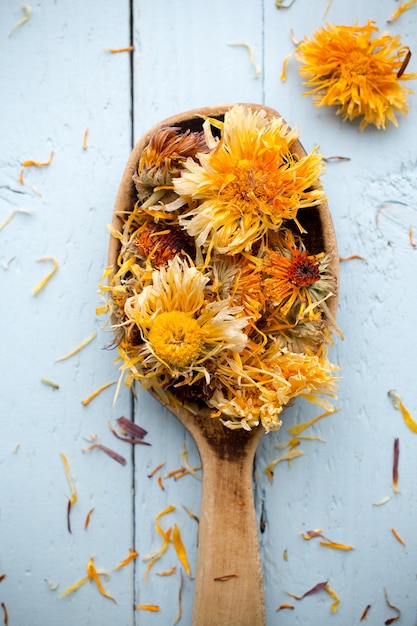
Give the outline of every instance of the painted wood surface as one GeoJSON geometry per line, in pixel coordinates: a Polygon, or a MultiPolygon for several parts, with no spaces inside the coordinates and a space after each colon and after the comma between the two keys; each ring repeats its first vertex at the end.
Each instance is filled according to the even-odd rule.
{"type": "MultiPolygon", "coordinates": [[[[278,9],[272,1],[207,1],[77,2],[42,0],[32,4],[31,18],[9,35],[13,26],[24,14],[19,3],[7,0],[0,5],[0,125],[0,225],[15,209],[21,209],[0,232],[1,322],[0,555],[0,599],[7,607],[10,624],[171,625],[177,617],[181,567],[172,546],[143,579],[147,564],[142,559],[161,545],[154,518],[169,505],[176,509],[159,520],[163,528],[179,525],[193,573],[195,567],[197,524],[184,507],[199,516],[200,482],[192,475],[176,481],[163,476],[183,463],[184,445],[191,465],[200,465],[195,446],[180,424],[139,388],[134,402],[125,388],[113,407],[114,385],[85,405],[81,404],[97,387],[118,377],[114,351],[103,348],[112,340],[94,311],[100,304],[97,287],[106,264],[109,223],[119,182],[132,145],[152,124],[183,110],[226,102],[256,102],[276,108],[291,125],[298,124],[306,150],[318,144],[323,154],[350,157],[349,161],[330,161],[323,179],[335,225],[341,257],[360,255],[365,258],[342,262],[338,321],[346,340],[336,342],[332,355],[341,368],[339,411],[305,431],[327,441],[302,441],[303,455],[290,465],[277,464],[272,485],[264,472],[267,464],[282,453],[276,446],[288,441],[287,427],[315,417],[319,411],[299,401],[285,412],[282,430],[263,438],[254,469],[255,500],[263,564],[268,625],[332,623],[341,626],[357,623],[369,603],[368,623],[381,624],[397,613],[386,604],[383,588],[402,613],[400,623],[414,625],[417,616],[415,519],[417,515],[416,434],[410,431],[386,394],[394,388],[417,418],[415,297],[416,251],[409,236],[410,227],[417,233],[416,199],[416,96],[410,96],[410,114],[385,131],[366,129],[363,133],[305,98],[294,58],[288,64],[286,82],[279,80],[284,57],[293,50],[290,30],[298,40],[327,21],[349,24],[374,19],[380,28],[401,34],[403,44],[416,47],[417,6],[388,27],[386,21],[398,5],[394,0],[333,0],[325,18],[327,0],[296,0],[289,9],[278,9]],[[130,446],[114,438],[107,426],[121,415],[131,416],[148,431],[149,446],[130,446]],[[60,593],[84,576],[91,555],[98,569],[109,570],[110,578],[101,582],[118,603],[101,596],[94,582],[59,600],[60,593]],[[331,599],[324,591],[297,602],[286,591],[299,595],[326,579],[342,600],[336,613],[331,613],[331,599]],[[318,538],[306,542],[299,533],[318,528],[332,540],[356,548],[345,553],[320,546],[318,538]],[[66,454],[78,498],[71,510],[71,534],[67,528],[67,497],[71,495],[60,453],[66,454]],[[92,434],[127,459],[124,467],[97,449],[83,452],[92,434]],[[400,439],[399,495],[391,489],[394,438],[400,439]],[[30,292],[52,267],[50,262],[36,260],[44,256],[57,258],[59,270],[35,297],[30,292]],[[23,186],[18,179],[25,159],[46,160],[55,151],[50,166],[25,168],[23,186]],[[73,357],[56,363],[95,331],[98,337],[73,357]],[[111,571],[134,547],[140,558],[118,571],[111,571]],[[251,45],[260,73],[257,78],[246,47],[229,45],[242,42],[251,45]],[[107,50],[134,44],[134,52],[113,54],[107,50]],[[151,470],[162,462],[162,490],[151,470]],[[160,612],[137,610],[135,606],[157,604],[160,612]],[[84,530],[85,515],[94,506],[89,526],[84,530]],[[296,607],[276,612],[278,605],[289,602],[296,607]],[[58,383],[59,390],[41,382],[42,377],[58,383]],[[175,565],[173,576],[158,576],[175,565]],[[404,540],[404,546],[392,534],[393,527],[404,540]],[[373,504],[388,496],[391,500],[380,506],[373,504]]],[[[181,624],[190,625],[194,581],[183,572],[181,624]]],[[[414,56],[409,71],[417,71],[414,56]]]]}

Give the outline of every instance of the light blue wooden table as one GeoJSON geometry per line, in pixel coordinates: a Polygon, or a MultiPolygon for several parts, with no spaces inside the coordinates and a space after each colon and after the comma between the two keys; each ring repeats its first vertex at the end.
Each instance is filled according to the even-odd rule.
{"type": "MultiPolygon", "coordinates": [[[[272,486],[264,468],[281,453],[275,446],[288,440],[287,426],[315,417],[317,410],[300,402],[285,413],[282,431],[265,436],[255,463],[256,510],[264,525],[261,540],[268,625],[356,624],[369,603],[368,624],[382,624],[397,613],[385,603],[384,590],[402,613],[400,624],[414,626],[417,619],[417,435],[410,431],[386,394],[394,388],[417,418],[416,371],[416,293],[417,251],[408,239],[410,226],[417,234],[417,98],[410,97],[410,114],[384,132],[369,128],[362,134],[328,110],[315,109],[303,91],[295,60],[289,61],[286,83],[279,81],[283,58],[293,49],[289,30],[299,39],[323,24],[327,0],[296,0],[290,9],[278,10],[273,0],[218,0],[68,1],[36,0],[29,20],[8,36],[14,24],[24,16],[19,1],[5,0],[0,5],[0,224],[16,209],[21,209],[0,232],[1,325],[0,550],[0,600],[7,608],[10,626],[172,625],[178,612],[179,564],[172,547],[144,579],[145,556],[160,547],[161,538],[155,531],[155,516],[169,505],[177,507],[160,525],[179,525],[194,572],[198,526],[181,505],[199,514],[200,482],[190,475],[179,480],[163,479],[164,491],[147,473],[164,461],[163,475],[180,466],[185,443],[191,465],[199,465],[195,448],[181,426],[146,394],[138,390],[133,416],[148,432],[149,447],[129,445],[114,438],[107,425],[121,415],[132,416],[133,404],[126,388],[112,407],[114,387],[107,388],[85,407],[80,403],[96,389],[117,377],[113,351],[104,349],[111,337],[100,329],[98,284],[106,264],[109,223],[120,178],[134,140],[155,123],[182,110],[225,102],[261,102],[278,110],[291,125],[299,124],[302,144],[310,151],[318,143],[323,154],[350,157],[350,161],[329,161],[324,181],[342,256],[360,255],[366,259],[342,262],[339,324],[347,338],[336,343],[332,356],[342,369],[337,413],[307,431],[327,441],[303,441],[304,457],[277,465],[272,486]],[[118,604],[102,596],[92,583],[59,600],[61,592],[84,576],[87,563],[94,554],[96,568],[109,570],[110,579],[102,583],[118,604]],[[331,599],[324,591],[297,602],[285,593],[301,594],[326,579],[342,600],[336,613],[331,614],[331,599]],[[306,542],[299,533],[318,528],[334,541],[355,546],[348,552],[323,548],[317,538],[306,542]],[[124,468],[100,450],[82,451],[91,435],[127,458],[124,468]],[[71,495],[60,453],[66,454],[78,498],[71,511],[71,534],[67,528],[67,498],[71,495]],[[399,495],[391,489],[394,438],[400,440],[399,495]],[[36,296],[30,292],[52,267],[44,256],[57,258],[59,270],[36,296]],[[98,337],[72,358],[55,363],[95,331],[98,337]],[[46,161],[55,152],[50,166],[25,168],[23,184],[18,180],[24,160],[46,161]],[[262,72],[257,78],[246,48],[228,45],[239,42],[249,43],[262,72]],[[133,547],[139,559],[118,571],[112,571],[133,547]],[[159,604],[159,613],[133,608],[142,604],[159,604]],[[113,54],[106,49],[132,45],[135,51],[113,54]],[[177,565],[176,575],[162,577],[156,574],[177,565]],[[296,609],[276,612],[278,606],[289,601],[296,609]],[[85,515],[94,506],[89,526],[84,530],[85,515]],[[58,383],[59,390],[41,382],[42,377],[58,383]],[[392,535],[392,527],[404,539],[404,546],[392,535]],[[373,504],[388,496],[392,498],[380,507],[373,504]]],[[[398,4],[392,0],[333,0],[325,19],[347,25],[373,18],[382,30],[398,4]]],[[[403,43],[416,50],[417,10],[414,6],[388,29],[401,34],[403,43]]],[[[193,580],[184,577],[181,624],[191,624],[193,580]]],[[[415,56],[408,69],[417,71],[415,56]]]]}

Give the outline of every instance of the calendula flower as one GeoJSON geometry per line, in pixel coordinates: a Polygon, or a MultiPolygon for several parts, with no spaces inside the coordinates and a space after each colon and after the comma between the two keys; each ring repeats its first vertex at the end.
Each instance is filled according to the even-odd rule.
{"type": "Polygon", "coordinates": [[[195,249],[194,240],[188,236],[186,232],[174,225],[170,225],[166,227],[162,224],[157,224],[152,220],[148,218],[136,232],[130,243],[130,250],[133,250],[135,254],[150,262],[154,268],[158,268],[162,265],[164,265],[178,255],[183,256],[195,257],[195,249]]]}
{"type": "MultiPolygon", "coordinates": [[[[179,216],[179,223],[191,236],[196,238],[196,244],[213,250],[217,253],[231,255],[245,251],[251,251],[255,243],[264,237],[269,229],[277,231],[285,220],[294,220],[298,225],[297,214],[299,209],[316,205],[324,199],[322,190],[314,186],[322,172],[323,164],[321,157],[313,151],[309,155],[298,157],[291,150],[299,135],[297,130],[291,130],[280,117],[268,119],[264,110],[253,111],[248,107],[237,105],[226,112],[221,128],[221,139],[216,143],[213,137],[207,139],[208,145],[217,144],[208,154],[197,154],[198,160],[187,159],[180,176],[173,180],[175,192],[184,199],[182,203],[193,202],[192,207],[179,216]]],[[[181,205],[179,201],[172,203],[171,209],[176,209],[181,205]]],[[[206,133],[211,131],[206,125],[206,133]]]]}
{"type": "Polygon", "coordinates": [[[159,203],[173,201],[177,196],[172,190],[172,177],[178,175],[183,163],[188,157],[193,158],[197,153],[207,151],[203,132],[180,131],[177,127],[163,127],[156,130],[142,154],[138,164],[138,171],[132,176],[143,210],[159,203]]]}
{"type": "Polygon", "coordinates": [[[208,402],[209,406],[214,407],[224,416],[230,416],[230,420],[224,420],[226,425],[232,428],[244,428],[249,429],[261,423],[266,431],[277,430],[281,424],[280,415],[283,409],[293,398],[300,396],[328,410],[332,410],[332,405],[324,396],[334,397],[337,389],[334,374],[337,368],[329,362],[324,351],[315,355],[308,355],[301,353],[293,353],[273,342],[261,357],[245,349],[241,357],[240,364],[236,361],[219,365],[217,376],[222,385],[214,393],[208,402]]]}
{"type": "Polygon", "coordinates": [[[125,314],[132,324],[138,328],[143,341],[131,355],[134,376],[140,379],[163,376],[192,376],[202,371],[209,380],[209,371],[205,363],[223,351],[242,351],[248,339],[242,329],[248,322],[241,314],[242,307],[230,306],[229,300],[206,301],[205,292],[209,277],[177,256],[166,266],[154,271],[152,275],[152,284],[144,288],[142,292],[129,298],[125,305],[125,314]]]}
{"type": "Polygon", "coordinates": [[[321,306],[327,298],[331,296],[335,286],[335,278],[328,272],[329,259],[325,254],[309,255],[300,238],[297,242],[291,231],[283,228],[278,250],[267,250],[262,267],[263,285],[266,299],[273,305],[274,316],[295,323],[304,317],[310,320],[320,319],[322,312],[321,306]]]}
{"type": "Polygon", "coordinates": [[[368,124],[373,124],[379,129],[385,129],[388,122],[397,126],[396,113],[406,114],[408,110],[407,95],[413,92],[401,82],[417,78],[417,73],[404,73],[405,66],[409,58],[409,49],[401,44],[399,36],[392,36],[387,33],[380,34],[374,22],[369,20],[364,26],[327,25],[315,31],[312,38],[305,38],[297,47],[295,55],[302,64],[299,70],[302,77],[306,79],[305,85],[310,89],[304,95],[313,95],[316,106],[336,106],[343,119],[351,121],[358,117],[362,118],[359,129],[363,130],[368,124]]]}

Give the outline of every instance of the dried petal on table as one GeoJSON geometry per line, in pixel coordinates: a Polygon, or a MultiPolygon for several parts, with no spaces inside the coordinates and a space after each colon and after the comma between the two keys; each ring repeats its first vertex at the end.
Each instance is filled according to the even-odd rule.
{"type": "Polygon", "coordinates": [[[147,431],[131,420],[123,416],[121,416],[116,420],[122,433],[134,438],[139,439],[143,439],[147,435],[147,431]]]}
{"type": "Polygon", "coordinates": [[[83,142],[82,146],[83,150],[87,150],[88,145],[87,144],[88,132],[89,132],[88,128],[84,131],[83,138],[83,142]]]}
{"type": "Polygon", "coordinates": [[[53,268],[31,291],[31,295],[35,295],[41,291],[49,281],[58,269],[59,265],[57,260],[53,257],[49,256],[44,256],[46,257],[41,257],[36,260],[43,262],[53,262],[53,268]]]}
{"type": "Polygon", "coordinates": [[[127,459],[115,451],[102,444],[98,443],[94,443],[89,446],[82,449],[83,452],[88,450],[99,449],[103,451],[107,455],[111,458],[119,463],[124,466],[127,464],[127,459]]]}
{"type": "Polygon", "coordinates": [[[189,516],[197,522],[198,525],[199,523],[199,517],[195,515],[192,511],[183,504],[182,505],[182,506],[189,516]]]}
{"type": "Polygon", "coordinates": [[[327,416],[337,413],[340,409],[337,408],[332,410],[326,411],[312,419],[308,421],[288,428],[288,432],[292,435],[298,435],[302,432],[307,428],[327,416]]]}
{"type": "Polygon", "coordinates": [[[349,157],[339,156],[333,155],[335,156],[324,156],[322,157],[325,162],[338,161],[336,162],[345,161],[349,161],[352,159],[349,157]]]}
{"type": "Polygon", "coordinates": [[[324,581],[317,584],[313,587],[300,596],[294,594],[286,591],[287,594],[297,600],[301,600],[306,597],[313,594],[317,593],[323,590],[325,590],[326,586],[328,583],[328,581],[324,581]]]}
{"type": "Polygon", "coordinates": [[[55,382],[51,380],[44,377],[41,377],[41,382],[48,386],[52,387],[54,389],[59,389],[59,385],[55,382]]]}
{"type": "Polygon", "coordinates": [[[371,606],[369,603],[365,608],[361,616],[359,621],[361,622],[365,620],[371,607],[371,606]]]}
{"type": "Polygon", "coordinates": [[[294,606],[290,604],[284,603],[277,607],[276,611],[284,610],[285,609],[289,609],[294,610],[295,607],[294,606]]]}
{"type": "Polygon", "coordinates": [[[327,592],[334,601],[331,606],[331,610],[333,614],[337,611],[339,603],[340,603],[340,599],[339,597],[330,586],[328,582],[325,587],[326,592],[327,592]]]}
{"type": "Polygon", "coordinates": [[[386,602],[388,606],[397,612],[397,615],[387,619],[384,623],[386,625],[392,624],[394,621],[398,620],[401,616],[401,612],[399,608],[394,605],[390,602],[386,588],[384,586],[384,593],[386,602]]]}
{"type": "Polygon", "coordinates": [[[110,599],[117,604],[117,602],[115,598],[105,590],[101,582],[99,577],[99,573],[96,569],[94,565],[94,559],[95,558],[91,557],[87,565],[87,576],[89,581],[91,582],[94,580],[101,594],[106,597],[110,599]]]}
{"type": "Polygon", "coordinates": [[[106,383],[102,385],[90,394],[88,397],[81,401],[81,404],[84,406],[88,405],[91,401],[103,391],[112,385],[116,384],[118,382],[115,380],[106,383]]]}
{"type": "Polygon", "coordinates": [[[320,545],[324,547],[341,550],[344,551],[349,551],[354,550],[354,547],[352,546],[334,542],[332,541],[319,541],[320,545]]]}
{"type": "Polygon", "coordinates": [[[391,498],[391,496],[387,496],[373,503],[373,506],[380,506],[388,502],[391,498]]]}
{"type": "Polygon", "coordinates": [[[89,525],[92,513],[95,511],[94,507],[92,507],[88,512],[85,519],[84,525],[84,529],[87,529],[89,525]]]}
{"type": "Polygon", "coordinates": [[[34,212],[33,210],[29,210],[23,209],[17,208],[19,209],[13,209],[2,223],[0,223],[0,230],[2,230],[12,219],[15,215],[19,213],[28,214],[33,214],[34,212]]]}
{"type": "Polygon", "coordinates": [[[174,566],[169,570],[167,570],[160,572],[156,572],[156,575],[163,577],[171,576],[172,575],[176,572],[177,568],[178,567],[174,566]]]}
{"type": "Polygon", "coordinates": [[[271,484],[273,480],[273,469],[279,462],[284,461],[289,461],[303,455],[305,453],[301,450],[291,450],[269,463],[265,469],[265,471],[268,477],[271,484]]]}
{"type": "Polygon", "coordinates": [[[9,36],[11,36],[15,30],[24,24],[29,20],[30,16],[32,10],[30,6],[26,4],[22,4],[22,6],[21,7],[25,14],[23,18],[22,18],[17,22],[14,25],[9,33],[9,36]]]}
{"type": "Polygon", "coordinates": [[[396,528],[392,528],[391,531],[394,536],[397,540],[398,542],[405,546],[406,545],[404,541],[400,536],[395,529],[396,528]]]}
{"type": "Polygon", "coordinates": [[[171,540],[171,536],[172,528],[170,528],[165,532],[160,525],[159,520],[164,516],[176,510],[176,506],[170,505],[162,511],[156,516],[155,521],[156,530],[158,534],[162,536],[163,540],[161,546],[158,550],[151,553],[141,559],[144,561],[149,561],[147,567],[145,571],[144,578],[146,579],[149,572],[151,568],[155,563],[158,559],[159,560],[167,550],[169,546],[171,540]]]}
{"type": "Polygon", "coordinates": [[[356,260],[354,259],[361,260],[366,260],[366,258],[360,255],[356,254],[345,257],[339,257],[339,262],[342,262],[352,260],[356,260]]]}
{"type": "Polygon", "coordinates": [[[4,620],[4,622],[5,626],[8,626],[9,623],[8,618],[8,611],[5,603],[3,602],[1,602],[1,606],[3,610],[4,620]]]}
{"type": "Polygon", "coordinates": [[[90,335],[73,349],[68,353],[63,356],[56,359],[55,358],[55,362],[60,362],[68,359],[76,354],[80,351],[90,343],[96,338],[97,334],[98,333],[94,332],[90,335]]]}
{"type": "Polygon", "coordinates": [[[173,528],[172,537],[172,542],[174,546],[176,553],[186,572],[191,579],[191,572],[185,547],[183,543],[179,528],[176,523],[173,528]]]}
{"type": "Polygon", "coordinates": [[[159,464],[148,474],[148,478],[150,478],[154,476],[160,469],[165,466],[166,462],[166,461],[159,464]]]}
{"type": "Polygon", "coordinates": [[[393,390],[388,391],[388,396],[392,398],[394,408],[401,411],[403,417],[406,424],[413,432],[417,433],[417,423],[414,419],[411,414],[406,408],[403,403],[401,397],[393,390]]]}
{"type": "Polygon", "coordinates": [[[141,605],[136,605],[135,609],[142,610],[153,612],[157,612],[160,611],[160,606],[155,604],[143,604],[141,605]]]}
{"type": "Polygon", "coordinates": [[[398,8],[394,13],[387,21],[387,23],[392,23],[400,17],[404,12],[412,7],[417,4],[417,0],[408,0],[410,1],[406,2],[398,7],[398,8]]]}
{"type": "Polygon", "coordinates": [[[395,438],[394,441],[393,457],[392,480],[392,486],[395,493],[399,493],[399,489],[398,485],[399,477],[398,467],[399,461],[399,455],[400,451],[399,444],[399,438],[395,438]]]}
{"type": "Polygon", "coordinates": [[[49,158],[45,161],[39,161],[30,159],[23,162],[22,164],[23,168],[32,167],[30,166],[39,167],[45,167],[50,165],[52,161],[54,155],[54,151],[51,151],[49,158]]]}
{"type": "Polygon", "coordinates": [[[105,50],[109,52],[114,54],[126,52],[130,52],[134,51],[134,46],[124,46],[126,47],[118,48],[105,48],[105,50]]]}
{"type": "Polygon", "coordinates": [[[70,487],[71,492],[71,496],[68,500],[67,517],[67,523],[69,532],[71,532],[70,519],[70,515],[71,507],[76,503],[77,499],[77,494],[74,483],[72,479],[69,467],[69,464],[65,454],[61,452],[60,454],[64,467],[65,474],[70,487]]]}
{"type": "Polygon", "coordinates": [[[2,582],[6,577],[6,573],[2,573],[0,576],[0,582],[2,582]]]}
{"type": "Polygon", "coordinates": [[[413,235],[413,230],[411,226],[409,229],[409,238],[410,244],[414,249],[417,245],[414,240],[413,235]]]}
{"type": "Polygon", "coordinates": [[[255,70],[255,78],[259,77],[261,73],[261,68],[257,63],[255,60],[254,52],[252,48],[248,43],[244,42],[238,42],[234,43],[227,44],[230,46],[237,46],[244,47],[248,50],[250,61],[253,66],[255,70]]]}
{"type": "Polygon", "coordinates": [[[114,570],[118,570],[124,567],[134,560],[138,557],[138,555],[137,551],[131,548],[129,548],[129,555],[118,564],[114,569],[114,570]]]}
{"type": "Polygon", "coordinates": [[[283,4],[284,0],[275,0],[275,5],[277,9],[286,9],[290,8],[295,1],[296,0],[291,0],[290,3],[285,5],[283,4]]]}
{"type": "Polygon", "coordinates": [[[173,623],[174,626],[179,622],[182,616],[182,593],[184,580],[182,570],[180,572],[180,584],[178,594],[178,610],[177,615],[173,623]]]}
{"type": "Polygon", "coordinates": [[[235,573],[231,574],[228,574],[215,577],[213,580],[217,582],[224,582],[229,580],[233,578],[239,577],[239,574],[235,573]]]}

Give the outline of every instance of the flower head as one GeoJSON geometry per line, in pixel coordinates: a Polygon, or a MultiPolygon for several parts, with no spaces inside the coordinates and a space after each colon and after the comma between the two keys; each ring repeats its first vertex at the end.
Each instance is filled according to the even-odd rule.
{"type": "Polygon", "coordinates": [[[206,300],[205,293],[208,277],[176,256],[167,266],[153,271],[151,284],[144,288],[142,292],[129,298],[125,305],[126,316],[139,330],[142,340],[130,356],[135,362],[135,377],[142,380],[150,376],[165,377],[184,375],[192,376],[197,372],[203,372],[209,378],[206,362],[224,350],[242,351],[248,338],[242,330],[248,321],[240,315],[243,307],[230,307],[228,300],[211,302],[206,300]]]}
{"type": "MultiPolygon", "coordinates": [[[[285,220],[297,220],[297,213],[300,208],[314,206],[324,199],[322,190],[314,186],[322,172],[323,162],[314,151],[308,155],[298,157],[290,150],[298,137],[298,131],[289,129],[281,118],[268,119],[264,110],[255,111],[243,106],[235,106],[226,113],[222,130],[222,137],[213,150],[206,154],[198,154],[198,160],[188,159],[179,177],[174,178],[174,189],[178,195],[195,204],[180,216],[179,223],[196,241],[199,246],[211,247],[216,253],[232,255],[244,251],[251,251],[255,243],[264,238],[268,230],[277,231],[285,220]]],[[[214,140],[208,139],[207,143],[211,145],[214,140]]]]}
{"type": "Polygon", "coordinates": [[[299,69],[301,76],[306,79],[305,85],[310,89],[304,95],[313,94],[315,106],[337,106],[337,113],[342,115],[344,120],[352,120],[358,117],[362,118],[359,129],[363,130],[368,124],[373,124],[379,129],[385,129],[388,121],[397,126],[396,113],[406,114],[408,110],[407,95],[413,92],[403,85],[402,81],[417,78],[417,74],[404,72],[408,50],[406,46],[401,46],[399,36],[392,36],[386,33],[373,37],[379,31],[374,22],[369,21],[365,26],[346,26],[329,24],[315,31],[312,38],[306,38],[298,45],[295,55],[302,64],[299,69]]]}

